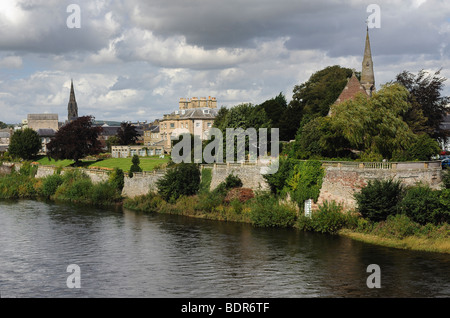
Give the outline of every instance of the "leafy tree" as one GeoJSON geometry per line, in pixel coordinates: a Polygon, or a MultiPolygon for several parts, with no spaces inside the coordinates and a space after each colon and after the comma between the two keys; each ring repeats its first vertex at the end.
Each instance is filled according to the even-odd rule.
{"type": "Polygon", "coordinates": [[[0,129],[3,129],[8,127],[9,126],[5,123],[1,121],[0,122],[0,129]]]}
{"type": "Polygon", "coordinates": [[[118,136],[110,136],[106,141],[106,145],[108,149],[108,151],[111,151],[112,147],[112,146],[121,145],[120,140],[118,136]]]}
{"type": "Polygon", "coordinates": [[[163,199],[169,202],[175,202],[180,196],[188,196],[196,194],[199,190],[200,184],[200,170],[198,165],[193,163],[181,163],[167,170],[164,176],[160,178],[157,182],[158,193],[160,194],[163,199]]]}
{"type": "Polygon", "coordinates": [[[79,165],[79,161],[86,156],[91,155],[96,155],[102,151],[102,145],[98,138],[102,128],[92,126],[93,120],[93,116],[82,116],[73,121],[68,123],[59,129],[55,136],[47,146],[48,152],[48,157],[56,160],[71,159],[75,161],[74,166],[79,165]]]}
{"type": "Polygon", "coordinates": [[[9,153],[13,156],[19,157],[26,160],[29,160],[33,158],[37,155],[41,148],[41,141],[39,136],[36,131],[30,128],[25,129],[14,132],[10,140],[9,153]]]}
{"type": "Polygon", "coordinates": [[[139,135],[135,127],[136,126],[131,125],[130,123],[122,122],[120,127],[117,133],[117,136],[121,145],[128,145],[135,144],[139,136],[139,135]]]}
{"type": "MultiPolygon", "coordinates": [[[[271,129],[271,123],[265,111],[261,107],[250,104],[241,104],[228,109],[223,108],[219,110],[219,114],[215,119],[213,127],[218,128],[222,133],[224,144],[223,154],[226,155],[226,140],[227,136],[226,132],[227,128],[231,128],[236,129],[241,128],[245,130],[249,128],[254,128],[259,135],[259,129],[264,128],[271,129]]],[[[246,142],[245,147],[247,153],[250,145],[249,144],[248,136],[246,136],[246,142]]],[[[236,155],[237,147],[234,147],[236,155]]],[[[269,133],[268,138],[269,140],[270,134],[269,133]]],[[[268,151],[270,150],[268,146],[268,151]]]]}
{"type": "Polygon", "coordinates": [[[280,122],[284,112],[286,111],[287,107],[287,102],[285,96],[280,92],[281,93],[274,98],[268,100],[259,105],[258,107],[264,110],[268,118],[271,122],[272,124],[271,126],[275,128],[280,128],[281,123],[280,122]]]}
{"type": "Polygon", "coordinates": [[[340,157],[350,157],[353,155],[349,149],[351,148],[349,143],[343,136],[338,126],[332,124],[332,117],[317,117],[298,129],[295,141],[292,144],[289,154],[290,158],[301,159],[340,157]]]}
{"type": "Polygon", "coordinates": [[[363,156],[367,158],[392,158],[393,153],[406,150],[415,141],[417,137],[406,123],[401,116],[406,113],[411,106],[408,102],[408,91],[402,86],[398,84],[388,84],[384,86],[369,99],[360,94],[356,96],[353,100],[348,100],[337,105],[333,109],[332,124],[341,131],[343,137],[347,139],[352,147],[363,152],[363,156]]]}
{"type": "Polygon", "coordinates": [[[404,151],[397,151],[393,153],[393,159],[399,161],[417,160],[424,161],[430,160],[434,156],[438,154],[441,148],[438,142],[427,134],[423,133],[418,135],[414,142],[404,151]]]}
{"type": "Polygon", "coordinates": [[[292,99],[279,122],[280,128],[280,140],[288,141],[294,139],[299,128],[303,118],[307,119],[302,123],[305,124],[310,120],[318,116],[327,116],[330,106],[335,102],[346,85],[348,78],[352,76],[352,70],[335,65],[336,66],[330,66],[313,74],[308,81],[294,87],[292,99]]]}
{"type": "Polygon", "coordinates": [[[402,84],[410,93],[409,99],[411,103],[417,103],[422,111],[426,121],[424,125],[428,133],[430,133],[433,138],[442,138],[448,135],[450,132],[443,130],[440,126],[441,123],[448,110],[447,106],[450,101],[450,96],[441,96],[441,92],[447,79],[440,76],[440,70],[432,74],[426,71],[422,70],[416,75],[413,74],[405,70],[396,76],[396,82],[402,84]]]}

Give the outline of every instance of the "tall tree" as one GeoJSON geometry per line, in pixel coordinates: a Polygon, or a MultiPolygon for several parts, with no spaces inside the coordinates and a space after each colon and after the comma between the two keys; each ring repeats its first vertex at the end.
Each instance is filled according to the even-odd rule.
{"type": "Polygon", "coordinates": [[[139,136],[139,135],[135,127],[136,126],[131,125],[130,123],[122,122],[120,127],[117,133],[117,138],[118,136],[121,145],[126,145],[135,144],[139,136]]]}
{"type": "Polygon", "coordinates": [[[447,79],[440,76],[440,70],[433,74],[422,69],[417,75],[407,71],[402,72],[396,76],[396,82],[401,84],[410,92],[409,101],[413,104],[417,103],[426,119],[423,130],[429,133],[434,138],[442,138],[448,136],[450,132],[443,130],[440,126],[446,114],[450,110],[447,106],[450,102],[450,96],[442,96],[441,92],[447,79]]]}
{"type": "Polygon", "coordinates": [[[268,100],[259,105],[258,107],[264,110],[268,118],[271,122],[273,128],[280,128],[280,121],[283,115],[287,108],[287,102],[285,96],[280,92],[281,93],[274,98],[268,100]]]}
{"type": "Polygon", "coordinates": [[[336,130],[340,130],[342,134],[349,142],[353,148],[362,151],[365,159],[371,158],[372,159],[392,158],[394,153],[408,149],[411,144],[416,141],[417,137],[403,119],[402,115],[407,112],[411,106],[408,102],[408,91],[402,86],[398,84],[389,84],[384,86],[369,99],[366,98],[361,94],[354,99],[345,101],[333,107],[333,111],[332,122],[336,130]]]}
{"type": "Polygon", "coordinates": [[[75,166],[79,165],[79,160],[89,155],[94,155],[100,153],[102,150],[102,145],[98,138],[102,130],[101,127],[92,126],[93,120],[93,116],[82,116],[68,123],[59,129],[55,136],[47,146],[48,152],[48,157],[52,158],[56,160],[71,159],[75,161],[75,166]]]}
{"type": "Polygon", "coordinates": [[[336,66],[330,66],[313,74],[308,81],[294,87],[292,99],[280,120],[280,139],[286,141],[293,140],[300,126],[317,117],[327,115],[330,107],[334,103],[341,93],[352,74],[352,69],[336,66]]]}
{"type": "Polygon", "coordinates": [[[29,128],[28,128],[14,132],[10,140],[10,144],[8,150],[11,155],[19,157],[26,160],[29,160],[33,158],[37,155],[41,148],[41,141],[39,136],[37,132],[29,128]]]}

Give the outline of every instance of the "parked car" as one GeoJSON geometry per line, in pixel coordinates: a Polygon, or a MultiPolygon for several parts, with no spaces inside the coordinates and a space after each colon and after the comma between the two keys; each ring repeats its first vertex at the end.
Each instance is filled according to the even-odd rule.
{"type": "Polygon", "coordinates": [[[448,159],[445,159],[441,161],[441,165],[443,169],[450,168],[450,158],[446,158],[448,159]]]}

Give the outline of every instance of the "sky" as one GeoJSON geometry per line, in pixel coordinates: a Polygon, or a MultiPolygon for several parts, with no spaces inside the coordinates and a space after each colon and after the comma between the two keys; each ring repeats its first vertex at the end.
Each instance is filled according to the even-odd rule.
{"type": "MultiPolygon", "coordinates": [[[[177,109],[179,98],[216,97],[219,106],[231,107],[243,103],[259,104],[282,93],[290,102],[295,86],[307,81],[312,74],[328,66],[339,65],[360,71],[364,49],[367,21],[380,22],[369,29],[376,84],[377,88],[394,79],[396,75],[405,70],[416,73],[423,69],[433,72],[441,69],[441,76],[450,78],[450,0],[368,0],[169,0],[0,0],[0,121],[19,124],[28,114],[45,113],[58,113],[60,122],[67,120],[67,108],[72,78],[80,116],[91,115],[98,120],[127,121],[151,121],[177,109]],[[376,20],[375,11],[367,9],[373,3],[380,9],[376,20]]],[[[450,95],[450,79],[446,83],[443,94],[450,95]]]]}

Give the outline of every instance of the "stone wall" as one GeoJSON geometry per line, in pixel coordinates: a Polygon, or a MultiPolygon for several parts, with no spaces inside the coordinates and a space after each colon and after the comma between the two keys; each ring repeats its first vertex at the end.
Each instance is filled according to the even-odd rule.
{"type": "Polygon", "coordinates": [[[250,188],[256,190],[267,190],[269,189],[268,185],[260,171],[262,167],[261,165],[251,164],[217,164],[213,165],[204,165],[203,168],[208,168],[212,169],[212,179],[210,189],[216,188],[220,183],[224,181],[229,174],[237,175],[241,180],[244,188],[250,188]]]}
{"type": "MultiPolygon", "coordinates": [[[[406,185],[413,185],[419,182],[427,184],[432,188],[437,189],[442,185],[442,171],[439,162],[390,163],[330,162],[324,162],[325,174],[319,198],[315,207],[325,201],[335,201],[342,204],[347,208],[355,207],[355,200],[353,195],[366,185],[370,180],[379,179],[388,179],[399,180],[406,185]]],[[[202,168],[212,168],[212,177],[210,189],[215,189],[230,173],[237,176],[243,181],[243,187],[250,188],[254,190],[269,190],[268,185],[261,173],[262,165],[248,164],[217,164],[213,165],[203,165],[202,168]]],[[[129,197],[147,194],[149,190],[156,190],[156,181],[164,175],[164,170],[152,172],[135,173],[132,179],[125,175],[123,195],[129,197]]],[[[108,180],[109,172],[104,170],[84,169],[85,173],[90,177],[93,182],[99,182],[108,180]]],[[[43,166],[39,165],[36,176],[40,178],[54,174],[57,168],[53,166],[43,166]]],[[[0,170],[9,173],[10,167],[3,165],[0,170]]],[[[15,170],[20,169],[20,164],[15,164],[15,170]]],[[[72,168],[64,168],[63,173],[72,168]]]]}
{"type": "Polygon", "coordinates": [[[316,206],[326,201],[335,201],[344,205],[345,208],[350,209],[356,207],[356,202],[354,198],[354,194],[362,189],[371,180],[379,179],[386,180],[399,180],[406,186],[414,185],[420,182],[428,185],[434,189],[440,188],[442,181],[442,170],[439,165],[432,163],[407,163],[391,166],[386,166],[383,168],[366,168],[359,164],[355,166],[336,165],[332,166],[325,166],[326,170],[319,198],[316,206]]]}

